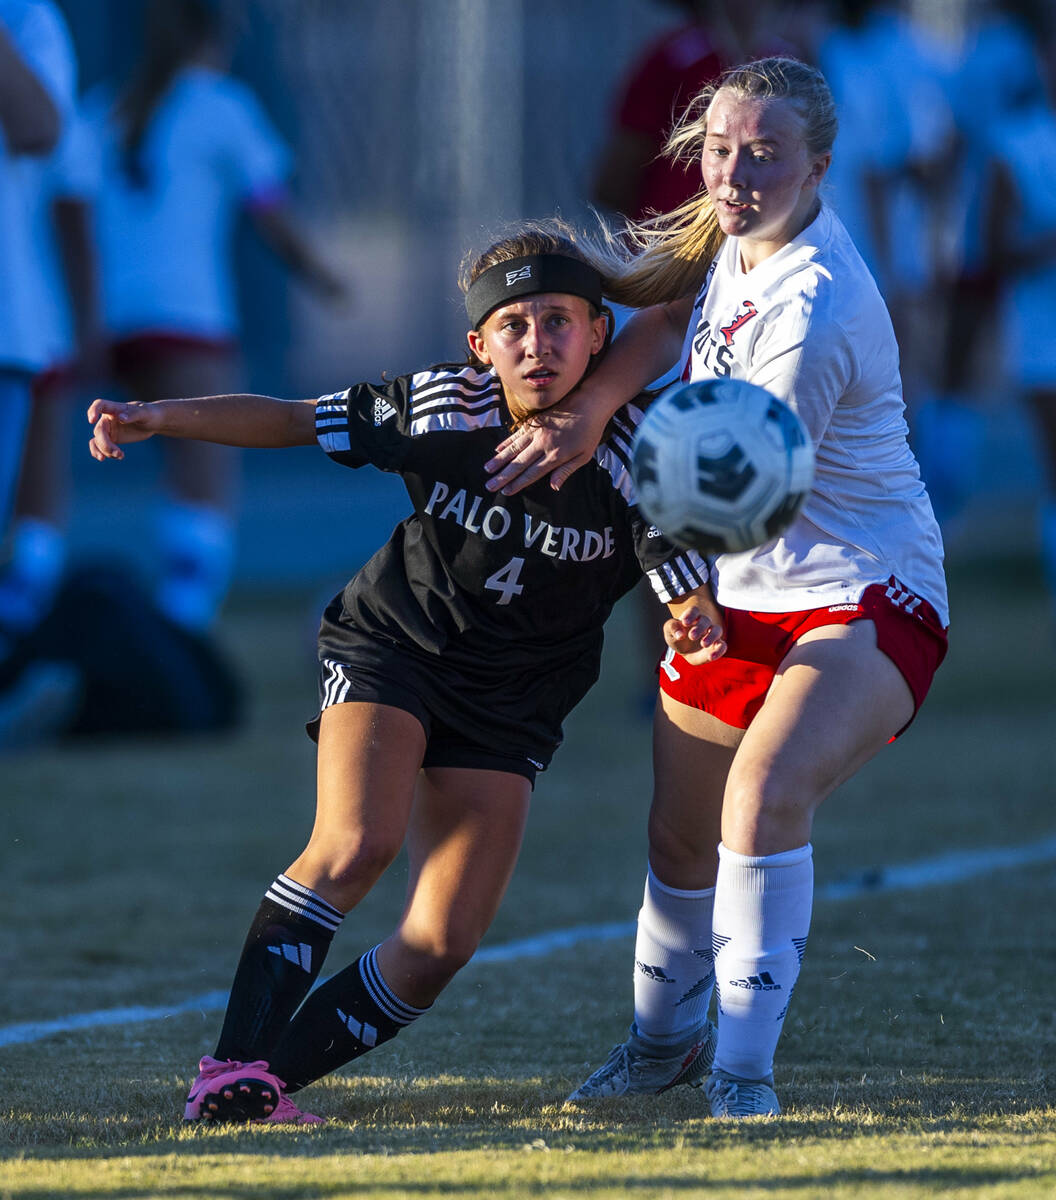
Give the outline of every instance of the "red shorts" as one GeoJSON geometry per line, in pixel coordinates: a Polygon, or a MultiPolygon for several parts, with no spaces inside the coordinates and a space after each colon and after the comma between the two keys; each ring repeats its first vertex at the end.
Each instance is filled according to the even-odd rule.
{"type": "Polygon", "coordinates": [[[791,613],[774,613],[724,609],[727,654],[716,661],[694,667],[670,650],[661,662],[659,671],[661,691],[683,704],[706,711],[728,725],[745,730],[762,706],[776,672],[793,645],[807,631],[827,625],[843,625],[863,618],[874,622],[878,646],[897,666],[913,694],[915,716],[947,651],[947,634],[931,604],[906,589],[892,577],[887,584],[869,585],[858,603],[846,603],[791,613]]]}

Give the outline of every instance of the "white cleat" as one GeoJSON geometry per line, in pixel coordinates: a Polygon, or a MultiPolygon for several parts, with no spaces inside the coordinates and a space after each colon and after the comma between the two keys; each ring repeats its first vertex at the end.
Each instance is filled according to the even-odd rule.
{"type": "Polygon", "coordinates": [[[781,1111],[780,1104],[772,1086],[773,1076],[757,1080],[738,1078],[720,1070],[714,1070],[704,1085],[713,1117],[736,1119],[779,1115],[781,1111]]]}

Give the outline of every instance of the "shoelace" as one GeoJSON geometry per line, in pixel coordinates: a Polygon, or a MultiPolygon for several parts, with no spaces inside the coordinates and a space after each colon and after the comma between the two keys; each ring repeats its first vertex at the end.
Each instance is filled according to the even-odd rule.
{"type": "Polygon", "coordinates": [[[621,1070],[625,1073],[629,1073],[629,1056],[626,1044],[619,1044],[613,1048],[600,1073],[607,1080],[621,1070]]]}
{"type": "Polygon", "coordinates": [[[269,1065],[266,1061],[261,1060],[245,1063],[233,1060],[216,1060],[215,1063],[201,1072],[203,1079],[209,1079],[222,1074],[244,1070],[257,1070],[271,1073],[269,1065]]]}
{"type": "Polygon", "coordinates": [[[764,1098],[763,1085],[754,1083],[741,1083],[731,1080],[723,1080],[721,1085],[715,1089],[717,1099],[721,1100],[723,1106],[728,1113],[736,1110],[742,1100],[742,1107],[757,1106],[764,1098]]]}

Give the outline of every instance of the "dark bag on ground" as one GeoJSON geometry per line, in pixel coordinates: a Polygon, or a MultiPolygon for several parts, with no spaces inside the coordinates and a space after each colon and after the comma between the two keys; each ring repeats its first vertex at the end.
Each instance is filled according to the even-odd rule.
{"type": "Polygon", "coordinates": [[[118,564],[77,566],[66,578],[53,608],[34,636],[38,657],[73,663],[82,676],[81,700],[65,732],[72,735],[186,733],[229,730],[237,726],[242,716],[243,687],[230,664],[210,638],[186,631],[163,616],[134,571],[118,564]]]}

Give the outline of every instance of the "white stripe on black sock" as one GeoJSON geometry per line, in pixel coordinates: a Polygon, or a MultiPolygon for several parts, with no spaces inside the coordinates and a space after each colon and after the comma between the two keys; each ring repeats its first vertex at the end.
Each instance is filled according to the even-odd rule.
{"type": "Polygon", "coordinates": [[[402,1026],[409,1024],[428,1010],[416,1008],[400,1000],[389,988],[382,976],[376,962],[377,945],[360,958],[359,968],[362,981],[371,999],[384,1014],[394,1022],[402,1026]]]}
{"type": "Polygon", "coordinates": [[[310,889],[280,874],[266,893],[266,898],[294,914],[310,920],[332,932],[336,931],[343,919],[342,913],[310,889]]]}

